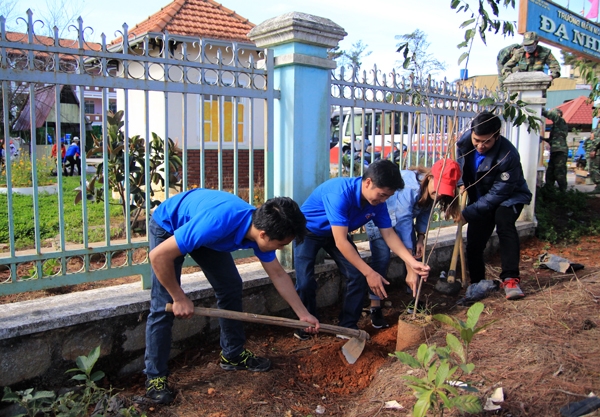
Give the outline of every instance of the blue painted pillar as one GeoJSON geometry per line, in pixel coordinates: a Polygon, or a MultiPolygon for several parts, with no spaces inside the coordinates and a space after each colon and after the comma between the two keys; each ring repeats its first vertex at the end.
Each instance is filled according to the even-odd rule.
{"type": "MultiPolygon", "coordinates": [[[[274,88],[281,91],[281,98],[274,103],[273,184],[274,196],[289,196],[301,205],[318,185],[329,179],[330,93],[330,71],[336,67],[336,62],[327,58],[327,50],[336,46],[346,36],[346,32],[331,20],[297,12],[291,12],[264,22],[253,28],[248,37],[258,46],[271,49],[274,57],[274,88]]],[[[285,267],[292,267],[291,248],[287,248],[278,255],[281,262],[285,267]]]]}

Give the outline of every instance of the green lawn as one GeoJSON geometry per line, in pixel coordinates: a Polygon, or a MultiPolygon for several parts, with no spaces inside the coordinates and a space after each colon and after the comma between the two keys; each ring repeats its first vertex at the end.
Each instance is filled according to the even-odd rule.
{"type": "MultiPolygon", "coordinates": [[[[79,186],[80,177],[63,177],[63,188],[64,192],[62,204],[64,212],[65,232],[65,237],[68,242],[82,243],[83,231],[83,222],[82,203],[74,204],[77,191],[74,190],[79,186]]],[[[13,220],[15,228],[16,250],[33,247],[35,235],[35,228],[33,212],[33,196],[13,195],[13,220]]],[[[39,196],[39,222],[42,241],[49,238],[53,238],[59,235],[59,203],[58,194],[51,195],[42,192],[39,196]]],[[[103,241],[105,232],[104,223],[104,202],[88,202],[87,207],[88,231],[90,241],[103,241]]],[[[8,209],[8,196],[0,194],[0,244],[9,244],[8,209]]],[[[112,224],[123,224],[123,218],[120,205],[112,199],[110,206],[110,218],[112,224]]],[[[111,228],[111,236],[122,232],[122,227],[111,228]]]]}

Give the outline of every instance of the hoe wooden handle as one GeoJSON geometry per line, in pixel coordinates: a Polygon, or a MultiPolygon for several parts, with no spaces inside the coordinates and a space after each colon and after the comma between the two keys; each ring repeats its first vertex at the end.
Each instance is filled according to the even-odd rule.
{"type": "MultiPolygon", "coordinates": [[[[200,307],[194,307],[194,313],[201,316],[214,317],[257,323],[280,326],[298,329],[303,329],[314,326],[310,323],[292,319],[241,312],[219,309],[200,307]]],[[[351,329],[343,327],[320,323],[320,331],[332,334],[339,334],[364,340],[369,340],[369,334],[363,330],[351,329]]],[[[172,303],[168,303],[164,311],[172,313],[172,303]]]]}

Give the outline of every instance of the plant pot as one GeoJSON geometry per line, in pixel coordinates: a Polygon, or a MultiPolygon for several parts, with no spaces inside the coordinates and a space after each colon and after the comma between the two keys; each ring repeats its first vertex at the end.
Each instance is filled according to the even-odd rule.
{"type": "Polygon", "coordinates": [[[414,319],[412,315],[400,315],[398,322],[398,329],[397,336],[396,351],[403,351],[418,345],[422,343],[434,333],[436,326],[432,319],[432,316],[417,315],[414,319]]]}

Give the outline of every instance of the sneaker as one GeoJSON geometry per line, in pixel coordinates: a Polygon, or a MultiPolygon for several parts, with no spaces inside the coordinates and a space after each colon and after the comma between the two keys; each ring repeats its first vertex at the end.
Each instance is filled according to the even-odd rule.
{"type": "Polygon", "coordinates": [[[390,327],[389,326],[389,325],[385,320],[383,316],[382,309],[381,307],[372,307],[370,310],[371,320],[372,326],[377,329],[386,328],[390,327]]]}
{"type": "Polygon", "coordinates": [[[247,370],[257,372],[265,372],[269,370],[271,366],[271,362],[268,358],[258,357],[248,350],[246,348],[242,353],[235,358],[231,359],[225,358],[221,351],[220,358],[220,365],[222,369],[230,371],[235,370],[247,370]]]}
{"type": "Polygon", "coordinates": [[[307,333],[303,330],[299,329],[294,332],[294,337],[302,341],[305,341],[310,339],[311,338],[310,334],[307,333]]]}
{"type": "Polygon", "coordinates": [[[522,291],[519,286],[520,280],[519,278],[508,278],[503,281],[502,286],[504,288],[507,300],[514,300],[519,299],[524,297],[524,293],[522,291]]]}
{"type": "Polygon", "coordinates": [[[160,404],[169,404],[173,402],[174,398],[174,394],[169,388],[167,384],[167,376],[148,379],[146,382],[146,393],[145,397],[155,403],[160,404]]]}

